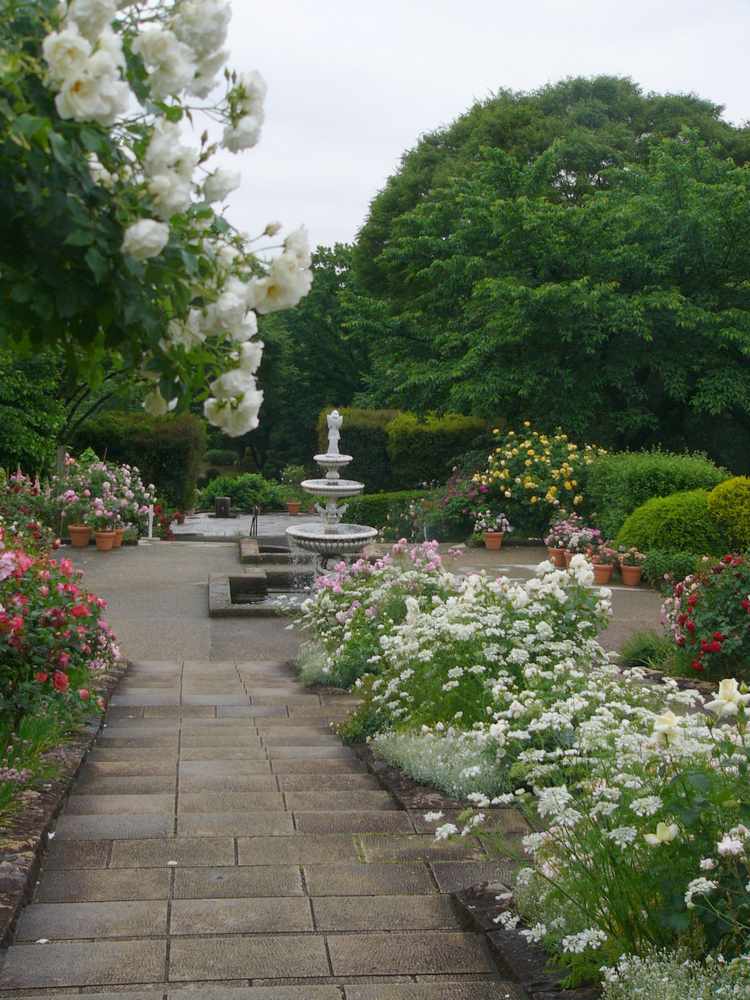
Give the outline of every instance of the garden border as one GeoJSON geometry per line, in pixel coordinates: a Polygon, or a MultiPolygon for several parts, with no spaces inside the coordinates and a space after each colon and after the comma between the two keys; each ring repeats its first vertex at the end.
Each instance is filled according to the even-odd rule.
{"type": "MultiPolygon", "coordinates": [[[[30,791],[22,794],[27,800],[23,808],[0,833],[0,949],[11,943],[19,913],[31,899],[49,840],[49,831],[62,809],[91,748],[103,728],[107,712],[103,712],[98,719],[85,724],[68,741],[47,755],[59,763],[61,772],[41,791],[30,791]]],[[[102,683],[96,692],[108,699],[114,688],[130,666],[130,660],[125,660],[111,668],[101,677],[102,683]]]]}

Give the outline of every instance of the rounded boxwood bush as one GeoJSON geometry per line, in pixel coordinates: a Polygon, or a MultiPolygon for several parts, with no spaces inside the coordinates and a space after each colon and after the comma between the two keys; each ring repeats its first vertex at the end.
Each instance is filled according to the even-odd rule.
{"type": "Polygon", "coordinates": [[[698,489],[651,499],[639,507],[627,517],[616,538],[618,545],[634,546],[644,551],[655,549],[669,550],[701,554],[722,555],[727,547],[727,542],[720,526],[709,510],[707,490],[698,489]]]}
{"type": "Polygon", "coordinates": [[[721,483],[712,490],[708,498],[708,506],[711,513],[726,533],[731,546],[742,549],[750,548],[750,477],[738,476],[721,483]]]}
{"type": "Polygon", "coordinates": [[[210,481],[201,492],[201,500],[204,506],[212,507],[217,497],[229,496],[233,507],[243,511],[250,511],[254,506],[269,507],[281,505],[280,491],[277,484],[269,481],[259,474],[248,473],[241,475],[220,475],[210,481]]]}

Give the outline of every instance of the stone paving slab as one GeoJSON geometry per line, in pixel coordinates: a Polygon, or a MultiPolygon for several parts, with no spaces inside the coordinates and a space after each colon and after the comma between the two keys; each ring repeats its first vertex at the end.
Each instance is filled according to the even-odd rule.
{"type": "Polygon", "coordinates": [[[521,1000],[522,996],[515,986],[506,982],[442,982],[431,984],[365,985],[349,986],[345,988],[345,1000],[521,1000]]]}
{"type": "Polygon", "coordinates": [[[82,841],[53,839],[48,845],[45,868],[51,870],[82,869],[98,869],[107,867],[112,851],[112,841],[82,841]]]}
{"type": "Polygon", "coordinates": [[[304,892],[300,868],[296,865],[250,866],[214,868],[175,868],[174,899],[198,899],[235,898],[303,896],[304,892]]]}
{"type": "Polygon", "coordinates": [[[270,761],[271,770],[277,774],[308,774],[359,773],[367,773],[367,768],[363,763],[353,758],[347,758],[340,760],[328,758],[323,761],[319,759],[285,759],[275,758],[270,761]]]}
{"type": "Polygon", "coordinates": [[[242,812],[198,814],[182,813],[178,816],[177,829],[178,837],[213,837],[221,834],[236,837],[250,835],[268,835],[279,836],[294,833],[292,814],[280,811],[278,812],[242,812]]]}
{"type": "Polygon", "coordinates": [[[167,928],[167,901],[120,901],[114,902],[59,903],[39,903],[26,908],[21,917],[16,935],[18,941],[35,941],[41,938],[54,939],[74,939],[78,938],[95,939],[117,937],[142,937],[166,934],[167,928]]]}
{"type": "Polygon", "coordinates": [[[152,900],[167,899],[170,887],[170,873],[168,869],[129,869],[111,870],[87,870],[47,871],[35,894],[35,900],[39,902],[99,902],[123,900],[152,900]]]}
{"type": "Polygon", "coordinates": [[[390,896],[370,896],[365,899],[361,896],[313,898],[312,905],[316,928],[323,931],[425,930],[458,928],[461,924],[449,897],[434,895],[394,895],[390,896]]]}
{"type": "MultiPolygon", "coordinates": [[[[304,871],[306,886],[311,896],[374,896],[378,895],[431,894],[438,890],[427,866],[421,863],[407,864],[342,864],[304,864],[304,871]]],[[[367,905],[363,899],[363,907],[367,905]]]]}
{"type": "Polygon", "coordinates": [[[277,774],[278,785],[282,792],[321,791],[346,791],[350,790],[379,789],[381,786],[376,776],[366,773],[336,773],[326,774],[305,773],[301,774],[277,774]]]}
{"type": "Polygon", "coordinates": [[[275,865],[333,863],[345,863],[360,860],[360,853],[353,837],[345,834],[337,835],[322,835],[299,835],[291,837],[242,837],[237,840],[239,865],[275,865]]]}
{"type": "Polygon", "coordinates": [[[166,962],[166,941],[135,940],[131,941],[79,942],[21,945],[15,945],[10,948],[0,977],[2,988],[29,988],[48,989],[53,987],[128,984],[163,981],[166,962]]]}
{"type": "MultiPolygon", "coordinates": [[[[307,985],[303,987],[295,986],[281,986],[224,989],[215,990],[210,988],[200,987],[200,1000],[341,1000],[342,996],[340,988],[336,986],[307,985]]],[[[190,992],[184,990],[168,992],[168,1000],[184,1000],[190,996],[190,992]]],[[[152,995],[148,1000],[153,1000],[152,995]]]]}
{"type": "Polygon", "coordinates": [[[56,829],[57,836],[61,839],[85,840],[118,839],[126,839],[170,836],[173,831],[174,821],[172,815],[74,815],[66,813],[59,819],[56,829]]]}
{"type": "Polygon", "coordinates": [[[344,812],[361,812],[401,810],[388,791],[378,790],[355,790],[351,791],[296,792],[288,791],[284,793],[287,809],[296,812],[314,812],[321,811],[344,812]]]}
{"type": "Polygon", "coordinates": [[[103,816],[121,816],[129,813],[141,816],[160,815],[172,816],[174,809],[174,794],[130,794],[126,795],[104,794],[78,794],[71,797],[66,807],[66,817],[103,816]]]}
{"type": "Polygon", "coordinates": [[[98,777],[83,771],[79,776],[78,782],[72,791],[72,795],[81,796],[107,795],[120,797],[124,795],[134,796],[168,794],[174,795],[176,788],[176,778],[174,774],[133,776],[116,776],[98,777]]]}
{"type": "Polygon", "coordinates": [[[364,811],[356,812],[296,812],[294,817],[297,830],[307,833],[345,832],[350,833],[389,833],[412,832],[413,828],[406,813],[394,810],[364,811]]]}
{"type": "Polygon", "coordinates": [[[246,811],[258,812],[265,811],[284,811],[284,798],[280,792],[244,791],[223,791],[219,792],[199,791],[184,791],[181,784],[178,802],[178,813],[224,813],[246,811]]]}
{"type": "Polygon", "coordinates": [[[243,898],[197,899],[176,899],[171,906],[170,933],[174,935],[280,933],[312,931],[314,929],[310,901],[304,898],[292,897],[270,898],[266,896],[251,899],[243,898]]]}
{"type": "Polygon", "coordinates": [[[171,944],[169,977],[171,981],[189,980],[224,980],[228,978],[242,979],[329,976],[330,970],[324,939],[320,936],[287,934],[276,936],[259,935],[251,937],[240,936],[174,939],[171,944]]]}
{"type": "Polygon", "coordinates": [[[233,865],[235,861],[235,852],[234,841],[230,836],[210,838],[195,838],[183,837],[171,839],[125,840],[112,844],[111,868],[137,868],[164,867],[175,861],[178,865],[199,866],[220,866],[233,865]]]}
{"type": "Polygon", "coordinates": [[[455,974],[465,972],[494,972],[494,967],[484,940],[484,935],[468,933],[435,931],[429,933],[419,932],[328,935],[327,942],[334,975],[359,975],[397,973],[432,973],[455,974]]]}
{"type": "Polygon", "coordinates": [[[437,841],[429,835],[391,836],[378,836],[367,834],[359,838],[366,861],[396,861],[413,859],[434,860],[441,861],[458,859],[467,860],[484,860],[487,856],[485,851],[477,839],[468,837],[458,842],[437,841]]]}

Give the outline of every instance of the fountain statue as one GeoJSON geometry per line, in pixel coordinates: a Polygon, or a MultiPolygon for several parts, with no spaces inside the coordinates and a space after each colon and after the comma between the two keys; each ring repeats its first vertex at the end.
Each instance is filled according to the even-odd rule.
{"type": "Polygon", "coordinates": [[[336,409],[327,415],[328,437],[328,447],[326,453],[314,456],[316,463],[325,470],[325,478],[305,480],[300,484],[305,491],[324,500],[326,505],[316,504],[316,509],[320,517],[320,521],[293,525],[286,530],[287,536],[298,546],[317,555],[323,565],[333,556],[344,558],[359,555],[366,544],[376,537],[377,529],[368,526],[345,523],[342,518],[347,509],[346,505],[338,505],[338,500],[357,495],[363,491],[365,484],[352,480],[341,479],[340,473],[352,460],[352,456],[339,453],[340,431],[344,419],[336,409]]]}

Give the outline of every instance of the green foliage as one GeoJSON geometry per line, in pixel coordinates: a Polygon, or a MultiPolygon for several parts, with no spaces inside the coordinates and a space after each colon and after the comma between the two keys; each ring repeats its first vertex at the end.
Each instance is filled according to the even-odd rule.
{"type": "Polygon", "coordinates": [[[710,512],[721,525],[727,535],[730,547],[741,549],[750,548],[750,477],[734,477],[723,482],[716,486],[709,495],[708,504],[710,512]]]}
{"type": "Polygon", "coordinates": [[[590,466],[587,473],[585,495],[586,506],[606,537],[614,537],[629,514],[652,497],[664,497],[675,493],[698,489],[711,490],[726,478],[727,473],[703,455],[677,454],[655,450],[652,451],[612,453],[598,457],[590,466]]]}
{"type": "Polygon", "coordinates": [[[90,446],[101,459],[136,466],[140,469],[144,482],[154,482],[159,494],[170,504],[183,509],[189,508],[193,503],[198,472],[205,453],[205,423],[191,414],[161,418],[154,418],[141,413],[107,412],[78,428],[71,443],[77,452],[90,446]]]}
{"type": "Polygon", "coordinates": [[[239,457],[237,451],[232,449],[212,448],[206,451],[205,461],[211,465],[224,466],[237,464],[238,458],[239,457]]]}
{"type": "Polygon", "coordinates": [[[670,590],[673,584],[696,572],[700,564],[702,557],[692,552],[656,549],[652,549],[647,553],[643,566],[643,577],[646,582],[655,587],[662,590],[670,590]]]}
{"type": "Polygon", "coordinates": [[[649,500],[628,516],[618,534],[616,540],[619,545],[634,546],[644,551],[655,549],[690,552],[700,555],[721,555],[726,545],[722,531],[710,512],[708,504],[708,492],[704,490],[692,490],[649,500]]]}
{"type": "Polygon", "coordinates": [[[526,417],[547,431],[559,426],[573,436],[621,449],[660,445],[671,450],[703,450],[736,470],[750,470],[750,399],[748,262],[750,258],[750,131],[720,121],[720,109],[695,97],[644,94],[628,79],[569,80],[532,94],[503,93],[475,107],[446,130],[425,137],[374,201],[354,254],[358,278],[381,303],[390,321],[372,344],[368,381],[372,405],[401,405],[417,411],[447,408],[492,419],[526,417]]]}
{"type": "Polygon", "coordinates": [[[654,669],[663,669],[665,662],[674,655],[674,645],[670,639],[662,633],[651,630],[645,630],[634,633],[623,644],[620,650],[620,658],[618,662],[625,667],[648,667],[654,669]]]}
{"type": "Polygon", "coordinates": [[[387,426],[388,453],[393,481],[401,487],[414,487],[421,483],[444,482],[448,477],[457,458],[472,447],[477,438],[486,430],[486,422],[480,419],[451,413],[441,416],[430,414],[422,420],[412,413],[404,412],[395,417],[387,426]]]}
{"type": "Polygon", "coordinates": [[[201,491],[201,503],[212,508],[217,497],[226,496],[231,498],[233,508],[248,512],[257,505],[265,508],[281,506],[281,497],[278,485],[255,473],[248,473],[240,475],[221,475],[211,480],[201,491]]]}
{"type": "Polygon", "coordinates": [[[61,396],[61,358],[56,352],[46,351],[27,358],[19,357],[9,350],[1,350],[0,355],[0,466],[12,471],[19,467],[32,474],[49,472],[53,467],[57,436],[65,421],[65,406],[61,396]]]}
{"type": "Polygon", "coordinates": [[[382,529],[387,528],[402,509],[408,508],[410,504],[424,500],[429,495],[423,490],[403,490],[397,491],[367,494],[347,500],[348,510],[346,516],[346,520],[382,529]]]}
{"type": "MultiPolygon", "coordinates": [[[[340,410],[344,419],[341,435],[340,450],[344,453],[354,455],[354,461],[346,469],[347,477],[364,482],[366,492],[376,492],[389,489],[393,485],[388,450],[388,425],[399,413],[394,410],[374,410],[345,407],[340,410]]],[[[321,412],[318,418],[318,447],[326,452],[328,440],[326,419],[329,409],[321,412]]]]}

